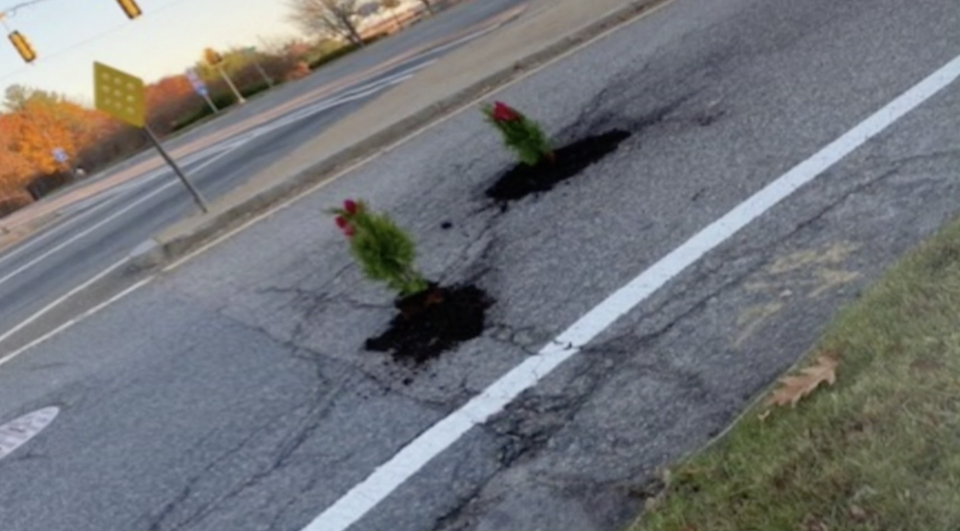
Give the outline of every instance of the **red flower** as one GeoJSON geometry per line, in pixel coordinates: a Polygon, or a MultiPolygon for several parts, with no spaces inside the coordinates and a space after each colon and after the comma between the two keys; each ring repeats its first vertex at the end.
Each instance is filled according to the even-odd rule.
{"type": "Polygon", "coordinates": [[[494,121],[499,122],[510,122],[519,121],[521,117],[520,113],[508,105],[501,102],[495,102],[494,108],[492,114],[494,121]]]}
{"type": "Polygon", "coordinates": [[[354,201],[349,199],[344,202],[344,210],[350,215],[355,215],[359,210],[358,204],[354,201]]]}
{"type": "Polygon", "coordinates": [[[350,224],[348,220],[341,216],[337,216],[335,219],[336,224],[342,231],[346,236],[350,237],[354,235],[354,228],[350,224]]]}

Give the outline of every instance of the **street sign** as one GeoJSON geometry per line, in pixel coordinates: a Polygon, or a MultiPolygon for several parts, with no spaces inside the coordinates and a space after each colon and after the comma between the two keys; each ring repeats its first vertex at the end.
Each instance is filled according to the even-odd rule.
{"type": "Polygon", "coordinates": [[[197,93],[205,97],[209,95],[209,91],[205,83],[200,79],[195,70],[189,68],[186,72],[186,76],[197,93]]]}
{"type": "Polygon", "coordinates": [[[207,86],[194,69],[187,69],[185,74],[197,94],[201,96],[207,103],[215,114],[219,113],[219,110],[214,103],[210,96],[209,90],[207,86]]]}
{"type": "Polygon", "coordinates": [[[142,79],[95,61],[94,66],[95,92],[95,102],[96,108],[118,119],[143,130],[148,139],[154,144],[161,156],[171,167],[176,175],[184,184],[204,213],[209,211],[208,204],[200,192],[189,180],[163,146],[161,142],[146,124],[146,109],[144,84],[142,79]]]}
{"type": "Polygon", "coordinates": [[[94,62],[95,90],[95,100],[96,108],[116,118],[141,129],[145,126],[145,95],[144,84],[141,79],[101,63],[94,62]]]}
{"type": "Polygon", "coordinates": [[[59,147],[57,147],[52,150],[52,154],[55,161],[62,164],[68,161],[69,157],[64,149],[59,147]]]}

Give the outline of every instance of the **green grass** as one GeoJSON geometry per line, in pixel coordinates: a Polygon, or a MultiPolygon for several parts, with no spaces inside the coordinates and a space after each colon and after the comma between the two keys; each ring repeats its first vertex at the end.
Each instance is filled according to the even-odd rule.
{"type": "Polygon", "coordinates": [[[757,419],[764,406],[759,403],[723,438],[708,449],[688,459],[666,474],[667,489],[657,498],[648,502],[649,508],[631,531],[934,531],[960,530],[960,223],[955,222],[898,263],[867,294],[842,312],[813,354],[829,351],[839,356],[838,382],[833,388],[822,388],[795,409],[776,409],[764,422],[757,419]]]}

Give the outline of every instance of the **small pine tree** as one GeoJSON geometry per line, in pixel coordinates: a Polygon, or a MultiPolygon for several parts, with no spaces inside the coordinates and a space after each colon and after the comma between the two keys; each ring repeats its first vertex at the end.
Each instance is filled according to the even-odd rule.
{"type": "Polygon", "coordinates": [[[538,164],[543,158],[552,163],[554,156],[553,148],[539,124],[511,107],[501,102],[495,102],[494,104],[484,106],[482,110],[489,122],[501,132],[505,145],[516,153],[520,161],[531,166],[538,164]]]}
{"type": "Polygon", "coordinates": [[[387,215],[370,213],[362,201],[346,200],[342,208],[331,211],[337,216],[335,220],[338,226],[349,240],[351,252],[360,265],[364,273],[369,279],[386,283],[388,287],[403,296],[409,296],[425,291],[428,285],[421,274],[417,271],[414,264],[416,256],[415,245],[408,235],[393,222],[387,215]]]}

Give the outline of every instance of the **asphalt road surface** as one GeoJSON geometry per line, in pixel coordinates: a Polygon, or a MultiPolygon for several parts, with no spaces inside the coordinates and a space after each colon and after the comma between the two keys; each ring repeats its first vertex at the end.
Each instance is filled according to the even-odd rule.
{"type": "Polygon", "coordinates": [[[145,284],[81,322],[0,365],[0,422],[53,405],[60,414],[42,433],[0,460],[0,518],[6,531],[76,530],[303,531],[361,530],[612,531],[624,525],[643,505],[637,495],[657,468],[700,446],[729,423],[752,397],[808,349],[832,314],[906,250],[958,213],[960,13],[954,0],[907,3],[891,0],[679,0],[511,86],[498,95],[540,119],[560,143],[617,127],[634,133],[616,152],[557,189],[498,210],[481,193],[511,162],[495,135],[474,111],[459,115],[145,284]],[[443,283],[474,282],[495,298],[483,336],[420,368],[409,367],[361,349],[394,315],[390,295],[362,280],[326,210],[346,197],[362,197],[415,233],[422,270],[443,283]]]}
{"type": "MultiPolygon", "coordinates": [[[[482,0],[462,3],[397,35],[330,65],[303,81],[283,87],[222,118],[169,142],[169,150],[178,150],[218,132],[241,124],[286,102],[393,60],[398,62],[326,94],[278,114],[274,112],[267,122],[240,130],[182,158],[181,165],[207,197],[216,199],[395,84],[405,81],[449,51],[488,31],[487,27],[476,27],[502,12],[523,3],[519,0],[482,0]],[[449,42],[450,37],[466,31],[467,35],[449,42]]],[[[64,208],[57,223],[0,253],[0,343],[25,320],[124,258],[133,248],[167,226],[197,211],[189,196],[167,167],[161,167],[64,208]]],[[[111,173],[157,158],[148,152],[125,163],[111,173]]]]}

